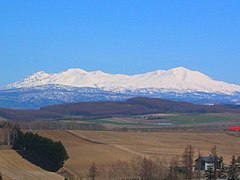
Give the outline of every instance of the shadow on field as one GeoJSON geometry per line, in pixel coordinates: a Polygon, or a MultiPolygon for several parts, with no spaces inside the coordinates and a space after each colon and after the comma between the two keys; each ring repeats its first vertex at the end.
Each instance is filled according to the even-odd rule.
{"type": "Polygon", "coordinates": [[[31,152],[19,150],[15,151],[22,157],[33,164],[40,167],[45,170],[49,171],[54,172],[58,171],[61,167],[58,165],[48,160],[42,156],[36,154],[31,152]]]}

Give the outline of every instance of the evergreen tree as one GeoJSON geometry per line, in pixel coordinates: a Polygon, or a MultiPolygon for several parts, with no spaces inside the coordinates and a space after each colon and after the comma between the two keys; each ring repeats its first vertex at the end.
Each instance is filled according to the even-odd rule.
{"type": "Polygon", "coordinates": [[[222,178],[226,178],[227,176],[226,175],[227,167],[225,165],[224,160],[222,156],[220,156],[221,166],[219,172],[219,177],[222,178]]]}
{"type": "Polygon", "coordinates": [[[59,168],[63,166],[64,162],[69,158],[67,153],[66,150],[61,142],[56,142],[52,140],[38,135],[39,134],[34,134],[30,132],[22,133],[20,130],[16,140],[15,141],[14,148],[17,149],[23,150],[23,151],[37,154],[44,157],[45,158],[56,164],[59,168]]]}
{"type": "Polygon", "coordinates": [[[239,179],[238,176],[237,171],[238,173],[238,161],[236,160],[235,156],[233,156],[231,162],[231,163],[228,170],[228,180],[238,180],[239,179]]]}

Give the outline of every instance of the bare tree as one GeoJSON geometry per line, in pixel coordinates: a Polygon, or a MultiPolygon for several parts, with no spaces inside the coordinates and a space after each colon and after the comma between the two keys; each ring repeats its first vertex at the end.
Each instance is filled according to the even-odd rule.
{"type": "Polygon", "coordinates": [[[134,176],[136,177],[139,176],[141,167],[141,163],[143,158],[140,156],[134,156],[132,159],[131,157],[130,164],[133,175],[134,176]]]}
{"type": "Polygon", "coordinates": [[[109,172],[109,179],[133,179],[138,180],[136,179],[147,180],[162,180],[166,178],[168,174],[168,169],[167,162],[156,157],[152,159],[139,156],[135,156],[129,161],[123,161],[119,160],[112,164],[112,165],[109,172]]]}
{"type": "Polygon", "coordinates": [[[166,160],[158,158],[159,157],[154,157],[153,159],[154,167],[155,165],[154,171],[154,175],[155,179],[161,180],[165,179],[168,175],[168,170],[169,172],[168,165],[168,164],[166,160]]]}
{"type": "Polygon", "coordinates": [[[127,161],[117,160],[119,161],[117,161],[113,164],[112,164],[109,174],[110,179],[114,179],[128,177],[132,176],[132,172],[130,163],[127,161]]]}
{"type": "Polygon", "coordinates": [[[142,180],[153,180],[154,178],[154,164],[152,160],[150,159],[148,159],[144,157],[141,163],[140,172],[139,176],[140,176],[142,180]]]}
{"type": "Polygon", "coordinates": [[[90,167],[89,169],[88,176],[91,180],[95,180],[98,175],[99,177],[99,171],[95,163],[93,162],[90,167]]]}
{"type": "Polygon", "coordinates": [[[185,177],[186,180],[191,180],[193,177],[193,162],[194,154],[194,150],[192,146],[193,145],[188,145],[185,149],[185,150],[182,156],[182,162],[184,167],[185,177]]]}
{"type": "Polygon", "coordinates": [[[180,169],[179,157],[177,156],[173,158],[172,158],[169,165],[169,171],[168,180],[174,180],[179,179],[179,167],[180,169]]]}
{"type": "MultiPolygon", "coordinates": [[[[201,168],[199,167],[195,167],[197,168],[196,177],[197,180],[200,180],[201,176],[201,168]]],[[[198,148],[198,158],[202,157],[202,154],[198,148]]]]}

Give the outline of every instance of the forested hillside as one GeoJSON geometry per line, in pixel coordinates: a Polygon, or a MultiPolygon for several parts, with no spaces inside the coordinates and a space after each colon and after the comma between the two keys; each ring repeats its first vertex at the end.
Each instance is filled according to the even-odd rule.
{"type": "Polygon", "coordinates": [[[62,167],[65,161],[69,158],[64,146],[63,145],[60,141],[56,142],[48,138],[37,135],[39,134],[34,134],[30,132],[23,133],[22,131],[18,131],[18,135],[16,140],[13,146],[14,149],[19,150],[20,154],[31,162],[47,170],[54,171],[56,171],[62,167]]]}
{"type": "Polygon", "coordinates": [[[137,115],[155,113],[216,113],[223,112],[240,113],[240,109],[221,105],[198,105],[190,103],[185,102],[171,101],[162,99],[154,98],[136,97],[138,98],[132,98],[125,101],[117,102],[85,102],[66,104],[56,105],[44,107],[38,110],[28,110],[0,109],[0,116],[10,120],[22,120],[26,121],[30,120],[59,119],[64,119],[66,115],[69,116],[102,116],[125,115],[137,115]]]}

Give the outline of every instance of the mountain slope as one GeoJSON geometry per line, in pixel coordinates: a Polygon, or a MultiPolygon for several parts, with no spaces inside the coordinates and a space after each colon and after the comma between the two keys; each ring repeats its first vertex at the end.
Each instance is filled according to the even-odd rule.
{"type": "Polygon", "coordinates": [[[32,87],[26,88],[12,89],[8,89],[0,90],[0,107],[11,108],[37,108],[42,107],[48,105],[57,104],[61,104],[74,102],[95,101],[115,101],[124,100],[128,98],[133,96],[127,94],[111,92],[96,88],[80,88],[68,86],[60,85],[43,85],[41,86],[32,87]]]}
{"type": "Polygon", "coordinates": [[[129,91],[134,91],[142,89],[152,89],[152,91],[178,92],[182,93],[191,92],[196,92],[215,93],[232,94],[236,92],[240,92],[240,87],[239,85],[224,83],[226,82],[216,81],[205,75],[197,71],[192,71],[183,67],[180,67],[167,70],[160,70],[143,74],[133,75],[132,76],[120,74],[110,74],[99,71],[88,72],[81,69],[70,69],[64,72],[54,74],[50,74],[43,72],[39,72],[32,75],[28,77],[21,81],[10,84],[4,87],[4,89],[27,88],[44,85],[55,84],[70,86],[75,87],[87,87],[96,88],[109,91],[120,92],[129,91]]]}

